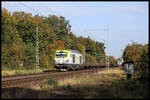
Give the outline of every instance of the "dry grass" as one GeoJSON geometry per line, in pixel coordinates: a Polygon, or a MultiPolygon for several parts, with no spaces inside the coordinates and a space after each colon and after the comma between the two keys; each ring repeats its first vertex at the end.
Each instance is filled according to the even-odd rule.
{"type": "MultiPolygon", "coordinates": [[[[68,78],[64,80],[58,80],[57,88],[58,87],[64,87],[69,85],[67,84],[72,85],[82,85],[86,84],[84,85],[91,84],[98,84],[96,85],[101,84],[103,84],[108,85],[106,84],[110,85],[110,83],[114,82],[121,79],[125,79],[126,77],[124,71],[119,69],[120,68],[115,68],[117,69],[109,69],[111,70],[107,72],[106,70],[103,71],[99,71],[97,75],[91,76],[83,76],[79,78],[75,77],[75,76],[71,78],[68,78]]],[[[42,83],[43,87],[39,86],[34,86],[30,88],[35,89],[39,89],[37,90],[42,89],[43,89],[44,86],[44,89],[51,89],[55,88],[55,87],[51,85],[51,86],[47,84],[43,84],[42,83]]]]}
{"type": "Polygon", "coordinates": [[[10,75],[14,75],[15,71],[16,70],[5,70],[3,71],[2,72],[2,76],[10,75]]]}
{"type": "MultiPolygon", "coordinates": [[[[92,75],[79,77],[75,77],[66,79],[62,80],[49,79],[49,81],[43,81],[43,84],[41,85],[33,86],[27,90],[24,93],[18,95],[24,98],[48,98],[92,98],[116,98],[135,98],[133,99],[142,98],[147,98],[149,94],[148,93],[148,86],[149,88],[148,82],[142,83],[136,79],[134,75],[131,80],[126,80],[126,75],[123,70],[118,69],[120,68],[114,68],[116,69],[112,69],[108,72],[104,70],[99,72],[95,76],[94,74],[92,75]]],[[[13,96],[12,97],[10,93],[7,89],[6,92],[3,92],[2,99],[3,97],[8,98],[6,97],[10,98],[14,97],[14,99],[17,95],[13,96]]],[[[24,87],[21,91],[21,89],[16,89],[16,93],[20,91],[21,92],[24,91],[24,87]]],[[[13,92],[14,94],[14,89],[13,92]]]]}
{"type": "Polygon", "coordinates": [[[104,71],[99,71],[98,74],[115,74],[113,73],[118,74],[123,74],[125,72],[122,70],[119,69],[121,68],[115,68],[113,69],[109,69],[109,71],[103,70],[104,71]]]}
{"type": "MultiPolygon", "coordinates": [[[[17,75],[26,74],[35,73],[35,69],[22,69],[18,70],[2,70],[2,76],[13,75],[17,75]]],[[[39,69],[39,72],[43,72],[45,70],[50,70],[48,69],[39,69]]]]}

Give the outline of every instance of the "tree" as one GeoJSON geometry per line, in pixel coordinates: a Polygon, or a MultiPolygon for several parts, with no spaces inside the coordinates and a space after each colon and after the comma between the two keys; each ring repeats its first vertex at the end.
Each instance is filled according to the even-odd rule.
{"type": "Polygon", "coordinates": [[[8,67],[9,68],[13,68],[11,69],[18,67],[20,62],[22,61],[23,57],[22,49],[22,45],[21,45],[23,42],[21,38],[19,37],[18,32],[16,29],[16,27],[15,27],[17,24],[16,18],[12,16],[11,15],[7,10],[3,8],[2,11],[2,34],[1,32],[2,40],[2,66],[8,67]]]}
{"type": "Polygon", "coordinates": [[[123,57],[124,61],[130,61],[128,60],[136,61],[137,61],[137,60],[140,55],[142,51],[143,46],[140,44],[133,42],[132,44],[128,44],[125,49],[123,53],[123,57]]]}
{"type": "Polygon", "coordinates": [[[66,18],[62,16],[50,15],[47,17],[37,15],[33,16],[31,15],[33,14],[20,11],[22,12],[13,12],[12,16],[11,13],[7,10],[3,8],[2,11],[2,18],[1,16],[2,24],[2,31],[1,36],[2,36],[1,40],[2,48],[2,66],[6,66],[5,67],[14,69],[15,68],[25,68],[30,69],[35,67],[35,62],[36,38],[36,27],[38,27],[39,41],[39,46],[40,66],[43,68],[53,67],[55,51],[58,49],[70,49],[77,50],[81,53],[83,54],[83,47],[85,47],[85,52],[86,62],[91,62],[95,61],[95,58],[96,54],[105,54],[104,49],[104,44],[93,40],[89,37],[88,38],[82,37],[78,37],[72,32],[71,31],[71,25],[69,24],[69,20],[65,19],[66,18]]]}
{"type": "Polygon", "coordinates": [[[116,57],[110,56],[109,57],[110,65],[112,65],[117,66],[118,64],[116,59],[114,58],[116,57]]]}
{"type": "Polygon", "coordinates": [[[145,77],[149,79],[148,76],[149,78],[149,66],[148,61],[149,63],[148,52],[148,44],[146,45],[144,45],[142,51],[142,52],[138,59],[137,60],[136,64],[135,62],[135,67],[137,71],[139,77],[145,77]]]}
{"type": "Polygon", "coordinates": [[[135,71],[138,76],[139,77],[143,77],[148,76],[149,71],[148,66],[149,68],[148,61],[149,61],[148,56],[148,45],[143,45],[133,42],[131,42],[133,43],[129,45],[129,44],[127,45],[123,53],[123,60],[126,61],[134,61],[135,67],[135,71]]]}

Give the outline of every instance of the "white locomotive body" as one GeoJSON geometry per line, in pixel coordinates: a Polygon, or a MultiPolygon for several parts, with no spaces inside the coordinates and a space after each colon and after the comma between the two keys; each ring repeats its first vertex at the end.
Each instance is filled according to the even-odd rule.
{"type": "Polygon", "coordinates": [[[56,50],[55,59],[54,65],[56,69],[65,70],[75,70],[80,67],[80,64],[81,66],[84,62],[83,57],[83,55],[81,54],[76,50],[56,50]]]}

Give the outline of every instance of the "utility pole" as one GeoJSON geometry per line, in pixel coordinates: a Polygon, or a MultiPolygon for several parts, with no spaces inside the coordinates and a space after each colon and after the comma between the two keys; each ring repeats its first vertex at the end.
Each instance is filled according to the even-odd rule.
{"type": "Polygon", "coordinates": [[[85,47],[83,45],[83,51],[84,59],[83,63],[85,64],[85,47]]]}
{"type": "Polygon", "coordinates": [[[107,36],[106,49],[107,53],[106,58],[106,70],[109,71],[109,46],[108,48],[109,40],[109,25],[107,25],[107,36]]]}
{"type": "Polygon", "coordinates": [[[100,63],[104,63],[104,61],[103,57],[106,57],[104,55],[100,55],[100,63]]]}
{"type": "Polygon", "coordinates": [[[97,63],[97,53],[95,51],[95,63],[97,63]]]}
{"type": "MultiPolygon", "coordinates": [[[[38,74],[39,70],[39,44],[47,40],[53,36],[50,36],[40,41],[39,42],[38,33],[38,27],[36,27],[36,71],[38,74]]],[[[58,38],[57,37],[57,39],[58,39],[58,38]]]]}
{"type": "Polygon", "coordinates": [[[103,57],[101,55],[100,57],[100,63],[104,62],[103,61],[103,57]]]}
{"type": "Polygon", "coordinates": [[[38,27],[36,27],[36,71],[38,74],[39,70],[39,42],[38,39],[39,41],[38,36],[38,27]]]}
{"type": "MultiPolygon", "coordinates": [[[[106,71],[109,71],[109,44],[108,46],[109,42],[109,25],[107,24],[106,32],[107,34],[106,40],[100,39],[103,40],[105,42],[106,46],[106,51],[107,55],[105,56],[106,60],[106,71]]],[[[91,61],[91,56],[90,59],[91,61]]],[[[103,58],[102,59],[103,61],[103,58]]]]}

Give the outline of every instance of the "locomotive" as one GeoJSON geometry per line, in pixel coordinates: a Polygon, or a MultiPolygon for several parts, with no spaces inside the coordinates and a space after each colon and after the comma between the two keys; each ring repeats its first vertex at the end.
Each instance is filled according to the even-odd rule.
{"type": "MultiPolygon", "coordinates": [[[[74,71],[82,69],[86,69],[101,68],[105,68],[106,66],[106,64],[102,63],[94,63],[96,64],[91,63],[87,63],[85,64],[84,56],[79,52],[76,50],[56,50],[56,52],[54,58],[54,66],[57,70],[64,71],[74,71]]],[[[110,63],[110,67],[118,67],[116,66],[115,66],[111,64],[110,63]]]]}
{"type": "Polygon", "coordinates": [[[85,64],[84,63],[84,58],[82,54],[76,50],[56,50],[56,53],[54,59],[55,57],[54,61],[55,59],[54,63],[54,67],[59,70],[62,71],[76,70],[81,68],[81,65],[85,64]]]}

